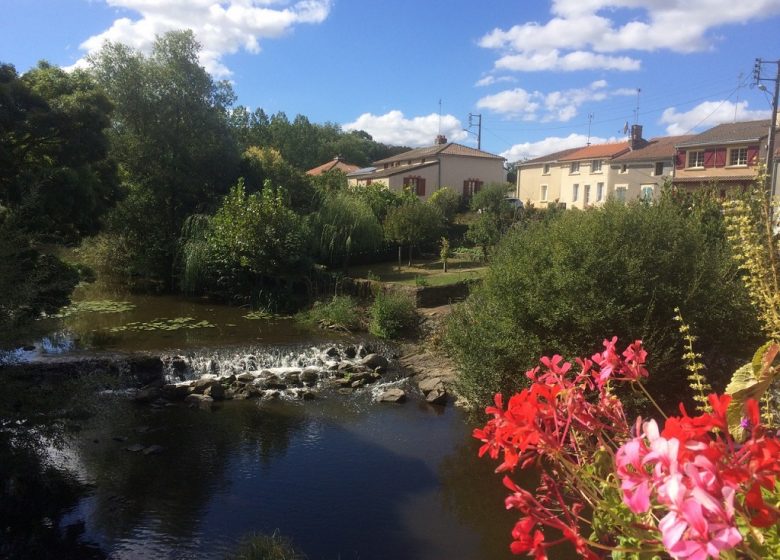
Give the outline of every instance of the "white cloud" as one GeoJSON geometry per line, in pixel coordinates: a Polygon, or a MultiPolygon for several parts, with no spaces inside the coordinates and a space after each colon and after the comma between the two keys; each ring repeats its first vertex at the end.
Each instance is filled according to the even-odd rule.
{"type": "MultiPolygon", "coordinates": [[[[138,18],[124,17],[116,19],[108,29],[85,40],[79,47],[88,54],[99,50],[106,41],[122,43],[148,53],[157,36],[171,30],[191,29],[202,46],[200,61],[213,76],[220,77],[230,76],[231,71],[222,63],[222,56],[244,50],[253,54],[261,51],[260,40],[282,36],[297,25],[307,23],[320,23],[326,19],[330,10],[331,0],[301,0],[292,4],[283,0],[231,0],[219,2],[212,0],[104,0],[111,7],[137,12],[138,18]]],[[[84,59],[75,62],[74,67],[84,66],[84,59]]]]}
{"type": "MultiPolygon", "coordinates": [[[[588,138],[586,135],[573,133],[566,137],[548,137],[539,141],[516,144],[500,154],[510,162],[522,161],[568,149],[587,146],[588,138]]],[[[590,137],[591,144],[598,144],[619,141],[613,137],[608,139],[596,137],[590,137]]]]}
{"type": "Polygon", "coordinates": [[[679,112],[673,107],[665,109],[660,119],[660,123],[668,125],[666,130],[669,135],[680,135],[708,128],[720,124],[732,122],[764,119],[768,119],[772,116],[770,110],[749,110],[747,100],[736,103],[728,101],[706,101],[686,112],[679,112]]]}
{"type": "Polygon", "coordinates": [[[586,103],[602,101],[615,96],[635,95],[635,90],[623,89],[609,90],[606,80],[597,80],[585,87],[546,93],[537,91],[529,92],[521,88],[503,91],[496,94],[485,96],[477,101],[477,107],[486,109],[512,117],[528,121],[539,120],[546,122],[554,121],[567,122],[577,115],[580,107],[586,103]]]}
{"type": "Polygon", "coordinates": [[[363,130],[371,135],[376,141],[389,144],[416,147],[433,145],[435,138],[439,132],[447,137],[449,141],[462,141],[468,136],[459,120],[451,115],[439,115],[435,113],[425,116],[406,118],[400,110],[393,110],[383,115],[374,115],[370,113],[364,113],[355,120],[342,126],[345,131],[358,130],[363,130]]]}
{"type": "Polygon", "coordinates": [[[482,37],[479,43],[481,47],[499,50],[500,55],[494,67],[506,70],[523,71],[555,70],[566,71],[601,69],[626,71],[639,69],[641,63],[637,58],[604,54],[625,51],[653,51],[661,49],[682,53],[696,52],[711,48],[713,40],[709,33],[718,27],[768,18],[780,14],[780,0],[756,0],[752,2],[735,2],[731,0],[553,0],[551,11],[553,16],[545,24],[533,21],[515,25],[505,30],[496,28],[482,37]]]}
{"type": "Polygon", "coordinates": [[[518,80],[512,76],[499,76],[487,75],[479,80],[475,83],[475,87],[483,87],[488,86],[499,83],[514,82],[518,80]]]}

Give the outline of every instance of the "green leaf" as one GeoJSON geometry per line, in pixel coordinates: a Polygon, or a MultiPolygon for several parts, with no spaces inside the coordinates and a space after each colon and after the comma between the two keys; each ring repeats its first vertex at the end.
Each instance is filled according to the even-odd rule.
{"type": "Polygon", "coordinates": [[[745,403],[750,399],[760,400],[763,395],[777,375],[777,371],[772,365],[780,349],[780,345],[771,342],[760,347],[754,355],[752,362],[741,367],[733,375],[731,381],[725,390],[726,394],[731,395],[732,399],[727,411],[727,419],[730,432],[735,439],[741,440],[746,434],[740,424],[744,414],[745,403]]]}

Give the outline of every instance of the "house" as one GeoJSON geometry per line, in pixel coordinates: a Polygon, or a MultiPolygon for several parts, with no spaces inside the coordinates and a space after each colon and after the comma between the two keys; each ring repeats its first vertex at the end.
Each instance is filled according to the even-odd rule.
{"type": "Polygon", "coordinates": [[[548,203],[560,200],[561,172],[562,168],[559,163],[560,159],[580,149],[579,147],[557,152],[522,162],[516,166],[517,174],[516,190],[517,196],[524,204],[539,207],[546,207],[548,203]]]}
{"type": "Polygon", "coordinates": [[[760,161],[766,161],[767,140],[769,131],[770,119],[721,124],[676,144],[676,151],[674,185],[683,188],[690,189],[715,184],[721,189],[721,193],[725,194],[726,189],[743,188],[750,185],[755,179],[760,161]]]}
{"type": "MultiPolygon", "coordinates": [[[[583,208],[593,205],[602,205],[610,195],[621,199],[626,199],[626,192],[622,189],[612,190],[612,161],[619,156],[631,150],[631,142],[626,142],[601,144],[587,146],[560,158],[559,162],[561,166],[560,202],[568,208],[583,208]]],[[[641,126],[639,130],[641,136],[641,126]]]]}
{"type": "Polygon", "coordinates": [[[347,175],[349,186],[355,186],[373,184],[381,184],[394,191],[409,189],[423,199],[427,199],[432,193],[444,186],[448,186],[461,195],[469,197],[486,184],[506,181],[505,159],[493,154],[455,143],[448,142],[444,136],[440,135],[436,139],[436,143],[432,146],[415,149],[374,162],[374,167],[357,170],[347,175]]]}
{"type": "Polygon", "coordinates": [[[614,158],[611,162],[610,185],[611,191],[616,197],[628,200],[634,200],[638,198],[649,201],[656,199],[665,181],[670,180],[674,174],[675,166],[676,145],[691,139],[693,135],[652,138],[639,147],[614,158]]]}
{"type": "Polygon", "coordinates": [[[340,156],[336,156],[331,160],[321,165],[306,171],[306,174],[312,176],[317,176],[327,172],[337,170],[347,174],[358,170],[359,166],[347,163],[340,156]]]}

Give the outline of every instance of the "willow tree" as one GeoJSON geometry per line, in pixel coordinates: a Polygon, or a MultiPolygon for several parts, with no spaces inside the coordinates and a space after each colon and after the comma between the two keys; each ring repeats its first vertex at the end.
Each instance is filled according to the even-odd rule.
{"type": "Polygon", "coordinates": [[[383,245],[383,231],[380,223],[367,203],[346,192],[340,192],[327,197],[314,219],[313,228],[313,239],[317,245],[317,250],[320,257],[332,264],[339,262],[346,275],[351,256],[355,254],[378,251],[383,245]]]}

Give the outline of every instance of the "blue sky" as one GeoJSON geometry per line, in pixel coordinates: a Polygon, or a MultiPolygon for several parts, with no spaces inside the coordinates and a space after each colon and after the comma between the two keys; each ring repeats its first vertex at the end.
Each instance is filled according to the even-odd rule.
{"type": "MultiPolygon", "coordinates": [[[[202,63],[217,79],[231,79],[240,104],[270,112],[285,111],[291,119],[300,112],[315,122],[335,122],[347,129],[362,128],[383,142],[416,146],[431,144],[439,129],[451,140],[475,146],[476,137],[463,131],[470,113],[483,115],[482,148],[514,161],[586,143],[590,124],[591,142],[621,140],[625,122],[633,123],[637,106],[646,137],[701,131],[718,123],[769,117],[770,98],[751,86],[754,58],[780,59],[780,0],[551,0],[391,0],[1,0],[0,61],[13,63],[22,73],[41,59],[66,67],[83,64],[83,57],[109,38],[146,51],[157,34],[173,28],[192,28],[203,45],[202,63]]],[[[774,78],[776,67],[766,65],[763,75],[774,78]]]]}

